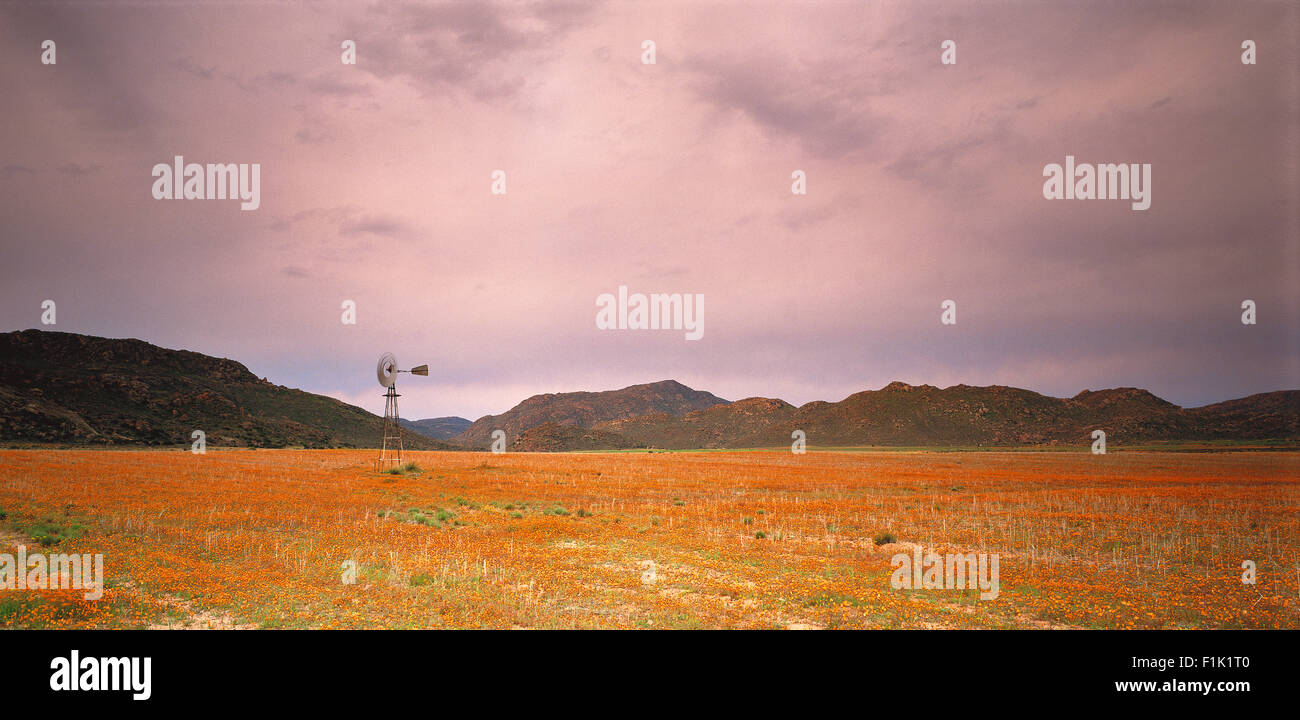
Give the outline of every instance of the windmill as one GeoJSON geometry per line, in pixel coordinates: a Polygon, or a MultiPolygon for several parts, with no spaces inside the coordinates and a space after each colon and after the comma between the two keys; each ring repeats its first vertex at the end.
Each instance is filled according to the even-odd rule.
{"type": "Polygon", "coordinates": [[[389,465],[400,466],[402,462],[403,446],[397,399],[400,396],[396,393],[395,384],[397,374],[403,372],[424,376],[428,376],[428,365],[422,365],[406,370],[398,370],[396,358],[392,353],[384,353],[379,360],[377,368],[377,378],[380,385],[386,388],[383,443],[380,457],[376,464],[379,470],[389,465]]]}

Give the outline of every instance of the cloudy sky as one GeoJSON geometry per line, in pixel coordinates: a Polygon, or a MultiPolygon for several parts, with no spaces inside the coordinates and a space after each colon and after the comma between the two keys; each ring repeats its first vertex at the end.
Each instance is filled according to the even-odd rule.
{"type": "Polygon", "coordinates": [[[55,4],[0,7],[0,243],[0,331],[39,327],[42,300],[57,301],[57,330],[140,340],[239,360],[260,376],[383,411],[373,364],[387,350],[406,365],[429,362],[432,375],[400,383],[405,417],[500,413],[532,393],[607,389],[668,378],[732,399],[760,395],[801,402],[836,399],[890,382],[1016,385],[1059,397],[1102,387],[1141,386],[1185,407],[1300,385],[1300,95],[1297,6],[1292,2],[1195,3],[859,2],[665,2],[465,4],[55,4]],[[622,285],[634,292],[704,293],[706,333],[698,342],[671,331],[598,331],[595,298],[622,285]],[[233,201],[153,200],[151,168],[178,155],[197,163],[261,163],[261,209],[245,212],[233,201]],[[1152,205],[1043,199],[1043,167],[1069,156],[1091,163],[1151,163],[1152,205]],[[957,301],[957,325],[940,324],[942,300],[957,301]],[[1241,324],[1242,300],[1257,302],[1257,325],[1241,324]],[[55,40],[57,64],[41,64],[41,41],[55,40]],[[792,171],[807,173],[807,195],[791,193],[792,171]],[[342,301],[357,302],[357,324],[341,323],[342,301]],[[1240,62],[1245,39],[1257,43],[1257,65],[1240,62]],[[956,42],[956,65],[939,62],[944,40],[956,42]],[[506,171],[506,195],[491,194],[491,174],[506,171]],[[356,65],[341,62],[343,40],[356,41],[356,65]],[[642,63],[642,41],[655,41],[656,64],[642,63]]]}

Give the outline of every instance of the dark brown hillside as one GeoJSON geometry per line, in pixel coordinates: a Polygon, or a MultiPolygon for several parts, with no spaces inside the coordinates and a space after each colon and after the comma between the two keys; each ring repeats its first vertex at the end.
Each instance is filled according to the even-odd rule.
{"type": "Polygon", "coordinates": [[[482,417],[453,440],[472,447],[489,447],[493,430],[503,429],[512,443],[525,430],[548,423],[589,427],[601,422],[658,413],[676,416],[728,402],[707,392],[694,390],[673,380],[631,386],[618,390],[598,392],[580,392],[534,395],[502,415],[482,417]]]}
{"type": "Polygon", "coordinates": [[[1202,432],[1215,438],[1232,439],[1257,439],[1295,437],[1300,434],[1300,391],[1277,391],[1253,395],[1197,408],[1186,411],[1202,432]]]}
{"type": "Polygon", "coordinates": [[[472,424],[468,419],[452,416],[417,420],[402,420],[403,427],[416,433],[438,440],[447,440],[463,432],[472,424]]]}
{"type": "Polygon", "coordinates": [[[542,452],[592,450],[609,450],[642,447],[617,434],[597,429],[554,423],[545,424],[525,430],[507,447],[507,451],[542,452]]]}
{"type": "MultiPolygon", "coordinates": [[[[894,382],[880,389],[857,392],[837,402],[811,402],[797,408],[779,399],[752,397],[732,403],[671,380],[608,391],[535,395],[500,416],[487,416],[469,425],[453,442],[476,448],[488,448],[493,430],[506,430],[509,450],[585,450],[647,447],[673,449],[789,446],[793,430],[802,430],[813,446],[998,446],[1051,445],[1086,447],[1094,430],[1104,430],[1110,446],[1153,442],[1300,441],[1300,390],[1272,392],[1184,410],[1142,389],[1126,387],[1082,392],[1070,398],[1056,398],[1013,387],[956,385],[948,388],[894,382]]],[[[0,335],[0,442],[186,445],[194,428],[205,431],[209,444],[263,447],[374,447],[382,433],[380,417],[333,399],[276,385],[256,377],[237,362],[186,351],[168,350],[136,340],[118,340],[32,330],[0,335]]],[[[427,433],[449,433],[468,422],[457,417],[405,423],[427,433]]],[[[406,434],[408,447],[436,449],[458,447],[412,432],[406,434]]]]}
{"type": "Polygon", "coordinates": [[[773,440],[766,445],[778,444],[775,439],[783,435],[788,439],[796,409],[783,400],[754,397],[685,414],[678,418],[663,413],[600,423],[596,428],[618,434],[640,446],[681,449],[686,448],[709,448],[744,447],[743,440],[749,438],[762,438],[773,440]]]}
{"type": "MultiPolygon", "coordinates": [[[[286,447],[374,447],[382,436],[382,418],[359,408],[328,397],[276,385],[253,375],[241,363],[182,350],[168,350],[134,339],[110,339],[66,333],[31,330],[0,334],[0,443],[61,443],[189,445],[193,430],[202,430],[211,446],[286,447]]],[[[412,449],[434,449],[451,447],[410,432],[405,440],[412,449]]]]}
{"type": "Polygon", "coordinates": [[[1140,389],[1126,388],[1082,392],[1073,398],[1054,398],[1026,390],[1002,386],[978,387],[959,385],[944,389],[893,382],[880,390],[858,392],[836,403],[812,402],[796,409],[781,400],[754,398],[687,414],[679,418],[654,415],[597,424],[596,428],[617,433],[626,439],[648,447],[683,448],[765,447],[790,445],[792,430],[803,429],[810,444],[828,446],[881,445],[908,446],[947,446],[1088,445],[1093,429],[1105,430],[1112,445],[1157,441],[1196,441],[1263,439],[1297,440],[1298,391],[1271,393],[1187,411],[1140,389]]]}

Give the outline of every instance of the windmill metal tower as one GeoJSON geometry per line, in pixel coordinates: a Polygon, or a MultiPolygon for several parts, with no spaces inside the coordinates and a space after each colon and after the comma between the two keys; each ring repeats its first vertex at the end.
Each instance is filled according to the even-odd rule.
{"type": "Polygon", "coordinates": [[[381,454],[376,463],[376,469],[383,470],[389,467],[400,466],[403,460],[403,444],[397,398],[401,396],[396,392],[395,383],[397,373],[408,372],[414,375],[428,376],[428,365],[421,365],[408,370],[398,370],[395,356],[391,353],[385,353],[380,359],[377,368],[377,378],[382,387],[386,386],[384,424],[381,454]]]}

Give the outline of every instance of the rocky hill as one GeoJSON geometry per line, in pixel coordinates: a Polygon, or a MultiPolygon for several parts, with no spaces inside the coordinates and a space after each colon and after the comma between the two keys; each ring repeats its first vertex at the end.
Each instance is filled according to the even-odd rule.
{"type": "Polygon", "coordinates": [[[1300,390],[1267,393],[1199,408],[1184,409],[1137,387],[1084,391],[1071,398],[1056,398],[1013,387],[956,385],[948,388],[894,382],[879,390],[858,392],[838,402],[813,402],[797,407],[779,399],[754,397],[683,413],[654,412],[593,422],[531,414],[532,426],[516,417],[518,433],[506,428],[512,449],[539,450],[649,448],[679,449],[789,446],[793,430],[803,430],[810,444],[825,446],[971,446],[1090,445],[1092,430],[1105,430],[1110,445],[1152,442],[1192,442],[1272,439],[1293,442],[1300,440],[1300,390]]]}
{"type": "Polygon", "coordinates": [[[512,446],[523,431],[549,423],[589,428],[597,423],[655,413],[672,417],[726,403],[723,399],[706,392],[694,390],[672,379],[648,384],[635,385],[618,390],[595,392],[577,392],[534,395],[503,414],[480,418],[454,440],[469,447],[486,448],[491,444],[491,433],[498,429],[505,430],[512,446]]]}
{"type": "MultiPolygon", "coordinates": [[[[331,398],[285,387],[258,378],[238,362],[182,350],[165,349],[134,339],[110,339],[67,333],[31,330],[0,334],[0,443],[35,443],[189,445],[193,430],[203,430],[209,446],[284,447],[375,447],[382,437],[382,417],[331,398]]],[[[404,440],[410,449],[444,449],[452,446],[410,432],[404,440]]]]}
{"type": "MultiPolygon", "coordinates": [[[[493,430],[506,430],[508,449],[542,451],[641,448],[685,449],[789,446],[793,430],[802,430],[813,446],[958,446],[1089,445],[1092,430],[1103,429],[1111,446],[1150,442],[1260,441],[1300,442],[1300,390],[1269,392],[1198,408],[1183,409],[1137,387],[1087,391],[1062,399],[1012,387],[958,385],[946,388],[894,382],[879,390],[860,391],[837,402],[811,402],[799,407],[778,399],[756,397],[731,402],[668,380],[609,391],[534,395],[504,414],[470,422],[460,417],[407,421],[406,446],[413,449],[489,448],[493,430]]],[[[194,429],[205,431],[209,445],[264,447],[375,447],[382,434],[382,418],[334,399],[281,386],[259,379],[235,361],[179,350],[168,350],[137,340],[116,340],[64,333],[30,330],[0,334],[0,442],[187,445],[194,429]]]]}
{"type": "Polygon", "coordinates": [[[453,416],[416,420],[401,419],[401,423],[404,428],[433,439],[446,440],[463,432],[473,423],[469,419],[453,416]]]}
{"type": "Polygon", "coordinates": [[[1183,409],[1142,389],[1126,388],[1082,392],[1072,398],[1054,398],[1026,390],[1002,386],[976,387],[960,385],[942,389],[927,385],[915,386],[894,382],[880,390],[858,392],[836,403],[813,402],[797,408],[779,399],[751,398],[674,418],[654,415],[597,423],[592,428],[616,434],[626,443],[661,448],[699,448],[789,446],[793,429],[804,430],[809,444],[832,446],[879,445],[909,446],[1090,444],[1092,430],[1102,429],[1112,445],[1157,441],[1201,441],[1279,439],[1295,441],[1300,433],[1300,391],[1272,392],[1194,409],[1183,409]]]}

